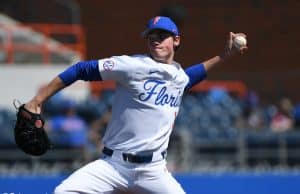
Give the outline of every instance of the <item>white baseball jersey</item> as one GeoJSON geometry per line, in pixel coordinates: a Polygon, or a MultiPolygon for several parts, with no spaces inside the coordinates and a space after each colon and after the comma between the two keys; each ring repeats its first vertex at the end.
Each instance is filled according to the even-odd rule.
{"type": "Polygon", "coordinates": [[[147,55],[142,55],[126,56],[116,56],[109,58],[98,60],[99,70],[103,80],[116,80],[117,86],[113,105],[112,116],[103,139],[104,145],[114,150],[120,150],[126,152],[134,153],[146,151],[152,152],[165,150],[168,146],[170,136],[176,116],[178,112],[184,90],[189,80],[189,78],[179,64],[175,62],[172,64],[165,64],[157,62],[147,55]]]}

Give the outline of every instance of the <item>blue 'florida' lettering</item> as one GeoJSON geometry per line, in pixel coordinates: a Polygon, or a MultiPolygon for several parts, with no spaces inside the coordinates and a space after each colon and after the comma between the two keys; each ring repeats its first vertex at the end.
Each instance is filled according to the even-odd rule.
{"type": "Polygon", "coordinates": [[[168,104],[172,107],[176,107],[180,105],[181,92],[179,89],[178,92],[176,95],[167,93],[167,88],[166,86],[162,86],[159,90],[159,85],[164,85],[165,83],[164,81],[152,80],[147,80],[144,84],[144,88],[145,92],[138,95],[139,100],[144,101],[148,101],[152,96],[155,97],[155,101],[153,102],[157,105],[161,105],[163,106],[167,104],[168,104]]]}

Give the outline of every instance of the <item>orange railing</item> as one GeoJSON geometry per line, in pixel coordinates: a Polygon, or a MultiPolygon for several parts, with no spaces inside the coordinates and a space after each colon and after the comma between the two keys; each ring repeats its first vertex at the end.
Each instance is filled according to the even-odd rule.
{"type": "Polygon", "coordinates": [[[65,36],[72,37],[72,42],[65,42],[57,40],[62,44],[57,44],[55,49],[57,53],[61,53],[72,50],[77,51],[81,59],[84,59],[86,55],[86,46],[85,33],[83,28],[81,25],[69,24],[30,24],[22,25],[24,24],[12,25],[8,25],[0,24],[0,28],[5,34],[1,37],[5,37],[0,45],[0,50],[4,50],[7,56],[5,62],[9,64],[14,63],[14,56],[16,52],[32,52],[41,54],[43,61],[43,63],[48,64],[50,63],[50,55],[51,49],[49,45],[50,38],[54,38],[58,36],[65,36]],[[39,32],[44,35],[44,38],[42,39],[40,44],[18,43],[13,40],[13,34],[16,30],[23,31],[30,30],[37,32],[39,32]]]}
{"type": "Polygon", "coordinates": [[[205,80],[199,84],[195,85],[191,90],[195,92],[203,92],[207,91],[212,88],[221,88],[238,95],[238,96],[243,97],[245,96],[247,92],[247,88],[245,84],[241,81],[227,80],[228,81],[221,80],[223,81],[215,80],[205,80]]]}

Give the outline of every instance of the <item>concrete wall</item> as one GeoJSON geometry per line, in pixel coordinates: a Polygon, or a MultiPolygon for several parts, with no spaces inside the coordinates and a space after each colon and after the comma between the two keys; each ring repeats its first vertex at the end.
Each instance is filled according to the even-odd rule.
{"type": "MultiPolygon", "coordinates": [[[[16,99],[23,103],[25,103],[31,99],[35,95],[38,90],[50,81],[61,72],[68,67],[65,65],[59,65],[51,66],[40,64],[41,65],[34,64],[36,65],[26,65],[22,66],[12,65],[8,65],[0,66],[0,89],[1,87],[0,96],[0,107],[15,110],[13,104],[14,99],[16,99]]],[[[66,96],[75,100],[83,100],[89,93],[89,86],[87,82],[79,81],[62,91],[62,95],[66,96]]]]}

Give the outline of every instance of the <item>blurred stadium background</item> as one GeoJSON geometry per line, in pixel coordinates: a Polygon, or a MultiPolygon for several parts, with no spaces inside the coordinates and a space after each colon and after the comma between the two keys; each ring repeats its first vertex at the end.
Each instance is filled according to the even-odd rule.
{"type": "Polygon", "coordinates": [[[300,93],[298,89],[300,70],[299,65],[300,21],[300,2],[296,0],[225,0],[158,0],[146,1],[130,0],[126,1],[74,0],[0,0],[0,7],[0,193],[40,194],[51,193],[54,187],[64,178],[76,169],[90,161],[98,158],[101,153],[101,138],[110,115],[110,109],[113,98],[114,83],[89,83],[79,82],[50,99],[44,107],[44,115],[47,121],[46,127],[54,145],[52,150],[42,157],[30,157],[17,150],[13,138],[13,128],[15,117],[15,110],[12,103],[15,98],[25,103],[48,81],[70,65],[80,60],[98,59],[114,55],[142,53],[147,51],[144,41],[140,36],[148,19],[155,15],[165,15],[173,18],[180,27],[182,35],[182,45],[177,54],[177,60],[185,67],[222,52],[228,32],[244,32],[248,35],[249,49],[247,54],[229,61],[210,72],[208,80],[193,88],[192,92],[185,95],[170,143],[168,155],[168,167],[188,193],[225,194],[249,193],[266,194],[300,193],[298,186],[300,179],[300,93]]]}

